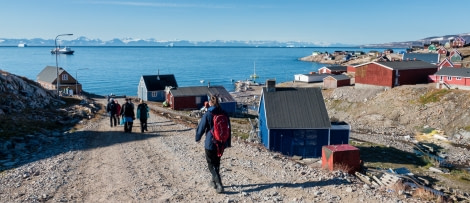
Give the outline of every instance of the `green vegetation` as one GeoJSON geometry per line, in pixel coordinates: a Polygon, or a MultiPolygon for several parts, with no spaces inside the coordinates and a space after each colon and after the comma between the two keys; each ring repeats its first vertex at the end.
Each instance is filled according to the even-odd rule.
{"type": "Polygon", "coordinates": [[[466,131],[470,131],[470,124],[469,126],[465,126],[464,129],[466,131]]]}
{"type": "Polygon", "coordinates": [[[361,158],[364,162],[366,167],[375,168],[398,168],[405,167],[411,170],[419,170],[419,168],[423,168],[432,166],[432,162],[423,157],[421,157],[413,153],[402,151],[395,148],[377,144],[364,142],[356,142],[352,141],[351,144],[356,147],[360,149],[360,154],[361,158]]]}
{"type": "Polygon", "coordinates": [[[439,99],[450,91],[446,89],[441,89],[439,90],[434,90],[430,91],[424,95],[422,96],[420,96],[419,101],[421,104],[426,104],[428,103],[437,102],[441,100],[439,99]]]}
{"type": "Polygon", "coordinates": [[[434,135],[436,131],[435,128],[427,127],[425,128],[424,128],[419,132],[427,134],[433,133],[434,135]]]}

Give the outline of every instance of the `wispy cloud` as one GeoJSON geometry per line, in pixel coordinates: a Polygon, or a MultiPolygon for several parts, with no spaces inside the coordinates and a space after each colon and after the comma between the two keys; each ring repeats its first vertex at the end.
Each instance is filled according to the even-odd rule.
{"type": "Polygon", "coordinates": [[[167,3],[163,3],[143,2],[123,1],[96,1],[91,2],[94,4],[111,5],[122,5],[126,6],[147,7],[151,7],[172,8],[200,8],[219,9],[234,8],[234,6],[232,5],[223,5],[203,4],[187,4],[167,3]]]}

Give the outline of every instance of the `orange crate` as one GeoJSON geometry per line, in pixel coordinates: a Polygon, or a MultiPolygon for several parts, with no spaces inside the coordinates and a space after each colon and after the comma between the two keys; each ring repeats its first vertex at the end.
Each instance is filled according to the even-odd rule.
{"type": "Polygon", "coordinates": [[[360,150],[357,148],[348,144],[343,144],[339,145],[328,145],[322,147],[322,167],[331,171],[335,170],[339,170],[346,171],[351,174],[355,172],[360,170],[361,165],[360,154],[360,150]]]}

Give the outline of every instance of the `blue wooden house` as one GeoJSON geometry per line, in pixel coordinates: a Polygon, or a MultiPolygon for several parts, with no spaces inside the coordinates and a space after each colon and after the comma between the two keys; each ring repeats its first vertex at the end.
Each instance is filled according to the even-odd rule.
{"type": "Polygon", "coordinates": [[[277,151],[289,156],[297,156],[313,158],[321,156],[321,151],[323,146],[333,144],[347,144],[349,141],[349,135],[350,127],[346,124],[334,125],[330,122],[329,118],[320,88],[275,87],[275,81],[267,80],[267,87],[263,88],[258,112],[259,114],[259,136],[263,145],[271,151],[277,151]]]}
{"type": "Polygon", "coordinates": [[[168,87],[178,87],[176,80],[173,74],[162,75],[158,74],[159,75],[145,75],[141,76],[138,86],[137,94],[139,98],[145,101],[165,101],[165,88],[168,87]]]}

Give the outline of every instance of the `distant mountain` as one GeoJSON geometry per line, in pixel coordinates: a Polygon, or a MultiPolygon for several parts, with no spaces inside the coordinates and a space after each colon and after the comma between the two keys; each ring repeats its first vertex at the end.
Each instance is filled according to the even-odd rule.
{"type": "Polygon", "coordinates": [[[442,44],[444,44],[448,42],[458,36],[462,37],[468,44],[470,41],[470,33],[463,33],[465,34],[460,34],[450,35],[440,36],[428,37],[423,39],[411,41],[399,42],[393,42],[381,44],[371,44],[360,46],[363,47],[377,47],[388,48],[386,47],[395,48],[408,48],[412,46],[421,46],[425,44],[430,44],[432,40],[433,41],[438,41],[442,44]]]}
{"type": "MultiPolygon", "coordinates": [[[[357,45],[344,44],[338,43],[331,44],[317,43],[294,41],[285,42],[273,41],[251,41],[229,40],[197,41],[179,40],[165,41],[167,40],[145,39],[136,39],[132,38],[114,39],[108,41],[104,41],[99,39],[89,39],[83,36],[72,40],[62,39],[60,43],[67,46],[160,46],[164,47],[185,46],[228,46],[251,47],[352,47],[357,45]]],[[[39,38],[29,39],[12,39],[0,38],[0,46],[16,46],[20,43],[25,43],[29,46],[55,46],[55,39],[43,39],[39,38]]]]}

